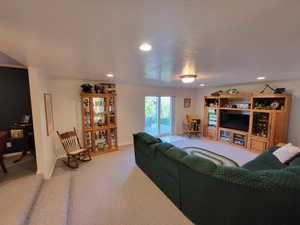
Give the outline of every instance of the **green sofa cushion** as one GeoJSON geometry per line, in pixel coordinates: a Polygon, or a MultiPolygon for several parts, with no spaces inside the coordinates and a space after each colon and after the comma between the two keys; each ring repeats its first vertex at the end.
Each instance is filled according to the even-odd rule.
{"type": "Polygon", "coordinates": [[[291,190],[295,190],[299,191],[300,189],[300,176],[295,173],[296,171],[300,172],[299,171],[296,167],[295,171],[293,168],[283,168],[285,169],[273,170],[268,170],[255,172],[263,179],[263,183],[264,185],[266,190],[271,191],[276,191],[287,192],[291,190]]]}
{"type": "Polygon", "coordinates": [[[247,169],[239,167],[218,166],[217,167],[217,168],[212,175],[212,176],[216,178],[224,181],[228,183],[239,184],[237,185],[246,186],[252,188],[261,188],[261,186],[263,186],[262,182],[262,178],[255,172],[253,172],[247,169]]]}
{"type": "Polygon", "coordinates": [[[169,150],[164,151],[164,154],[171,158],[175,160],[179,160],[184,157],[188,155],[188,154],[179,148],[178,148],[174,146],[168,149],[169,150]]]}
{"type": "Polygon", "coordinates": [[[167,143],[158,143],[156,146],[156,148],[162,152],[164,152],[173,147],[174,147],[174,145],[167,143]]]}
{"type": "Polygon", "coordinates": [[[285,168],[284,170],[295,173],[296,175],[300,176],[300,165],[296,166],[290,166],[285,168]]]}
{"type": "Polygon", "coordinates": [[[300,156],[297,157],[290,161],[289,166],[300,166],[300,156]]]}
{"type": "Polygon", "coordinates": [[[145,132],[140,132],[134,135],[136,135],[136,136],[145,142],[145,143],[151,145],[149,144],[161,143],[162,141],[158,138],[156,138],[152,136],[145,132]]]}
{"type": "Polygon", "coordinates": [[[148,147],[143,150],[145,151],[142,151],[142,153],[152,157],[156,156],[154,154],[157,149],[157,146],[161,143],[154,143],[156,144],[151,144],[147,146],[148,147]]]}
{"type": "Polygon", "coordinates": [[[216,168],[217,168],[216,164],[209,160],[198,156],[192,155],[188,155],[179,160],[184,164],[184,165],[198,172],[209,175],[210,173],[211,175],[216,168]]]}
{"type": "Polygon", "coordinates": [[[272,169],[281,169],[287,167],[287,165],[282,163],[272,154],[278,147],[273,147],[268,150],[268,151],[263,153],[259,155],[253,160],[250,161],[241,167],[252,171],[258,171],[272,169]]]}

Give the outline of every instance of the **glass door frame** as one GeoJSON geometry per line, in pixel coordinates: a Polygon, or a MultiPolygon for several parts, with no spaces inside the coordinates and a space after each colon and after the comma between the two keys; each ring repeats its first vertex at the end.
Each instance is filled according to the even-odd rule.
{"type": "Polygon", "coordinates": [[[159,137],[161,137],[171,135],[174,133],[174,129],[175,107],[175,97],[173,96],[162,96],[146,95],[148,96],[144,96],[144,132],[146,129],[146,125],[145,118],[146,120],[145,109],[145,101],[146,97],[157,97],[158,101],[157,102],[157,114],[156,112],[157,120],[157,135],[154,136],[159,137]],[[170,97],[171,101],[170,104],[171,104],[170,108],[170,112],[171,118],[170,117],[171,123],[171,133],[161,134],[161,129],[160,131],[161,125],[160,123],[161,119],[161,97],[170,97]]]}

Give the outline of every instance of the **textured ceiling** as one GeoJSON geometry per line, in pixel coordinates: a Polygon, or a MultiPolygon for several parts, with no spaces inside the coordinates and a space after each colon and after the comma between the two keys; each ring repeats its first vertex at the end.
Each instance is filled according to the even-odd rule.
{"type": "Polygon", "coordinates": [[[201,83],[212,85],[219,85],[250,82],[254,82],[256,77],[263,74],[270,80],[289,79],[300,79],[300,0],[228,0],[224,1],[216,0],[97,0],[29,0],[23,1],[15,0],[1,1],[0,14],[0,50],[24,65],[38,67],[46,71],[51,75],[82,79],[98,80],[105,79],[105,74],[114,73],[118,82],[156,85],[196,87],[201,83]],[[178,80],[178,76],[183,73],[196,73],[200,75],[194,84],[184,85],[178,80]],[[149,41],[154,48],[151,52],[143,53],[138,50],[139,43],[149,41]]]}

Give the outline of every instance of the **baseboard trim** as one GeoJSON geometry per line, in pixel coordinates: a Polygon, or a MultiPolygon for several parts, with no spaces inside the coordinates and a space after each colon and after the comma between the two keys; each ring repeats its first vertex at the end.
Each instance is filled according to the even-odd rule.
{"type": "Polygon", "coordinates": [[[125,144],[119,145],[119,148],[128,147],[129,147],[134,145],[131,143],[129,144],[125,144]]]}
{"type": "Polygon", "coordinates": [[[3,155],[4,159],[5,158],[21,155],[23,153],[21,152],[16,152],[12,153],[8,153],[3,155]]]}

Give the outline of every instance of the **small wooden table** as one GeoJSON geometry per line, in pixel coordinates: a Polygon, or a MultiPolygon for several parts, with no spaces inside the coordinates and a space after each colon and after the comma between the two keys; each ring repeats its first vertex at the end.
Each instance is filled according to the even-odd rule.
{"type": "Polygon", "coordinates": [[[4,172],[7,173],[7,170],[5,166],[3,158],[4,152],[6,149],[6,142],[7,132],[0,131],[0,164],[4,172]]]}

